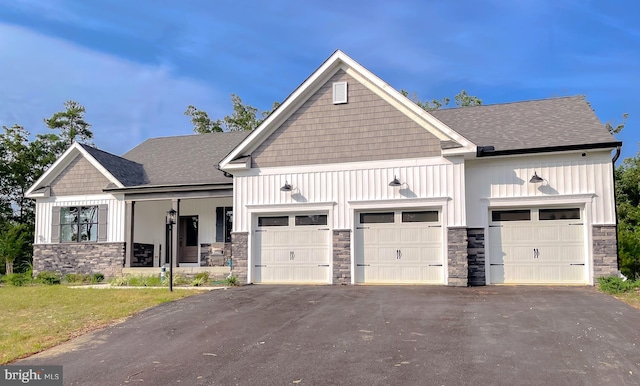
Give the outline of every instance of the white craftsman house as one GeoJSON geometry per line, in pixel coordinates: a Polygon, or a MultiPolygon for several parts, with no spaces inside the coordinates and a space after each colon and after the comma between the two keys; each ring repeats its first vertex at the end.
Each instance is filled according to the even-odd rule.
{"type": "Polygon", "coordinates": [[[238,142],[248,136],[247,131],[149,139],[120,157],[108,153],[86,145],[74,144],[43,175],[25,195],[36,199],[36,227],[34,245],[34,271],[48,270],[62,272],[101,272],[108,276],[130,273],[147,274],[159,272],[159,267],[168,263],[167,245],[172,245],[175,265],[180,273],[192,273],[203,271],[221,275],[229,274],[232,209],[232,179],[215,167],[216,160],[229,153],[238,142]],[[169,242],[165,218],[171,207],[178,212],[172,244],[169,242]]]}
{"type": "Polygon", "coordinates": [[[189,271],[206,270],[234,274],[244,283],[373,284],[383,283],[456,285],[515,284],[593,284],[596,277],[617,274],[616,224],[612,158],[619,154],[621,143],[613,138],[580,96],[426,112],[341,51],[336,51],[254,131],[150,139],[121,157],[75,143],[26,193],[37,201],[37,225],[34,252],[34,270],[99,271],[114,275],[124,272],[145,272],[166,263],[166,210],[177,209],[179,220],[173,242],[177,268],[189,271]]]}

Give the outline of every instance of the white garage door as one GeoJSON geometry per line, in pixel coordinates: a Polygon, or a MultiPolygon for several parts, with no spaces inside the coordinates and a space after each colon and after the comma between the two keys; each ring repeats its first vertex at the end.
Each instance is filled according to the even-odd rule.
{"type": "Polygon", "coordinates": [[[257,221],[257,226],[254,232],[254,250],[253,283],[330,283],[329,245],[330,241],[330,232],[327,222],[327,215],[321,214],[289,214],[277,216],[258,216],[257,221]]]}
{"type": "Polygon", "coordinates": [[[443,233],[439,211],[390,211],[388,212],[365,212],[357,214],[356,222],[355,249],[355,282],[360,283],[427,283],[440,284],[444,283],[443,250],[443,233]]]}
{"type": "Polygon", "coordinates": [[[587,283],[584,247],[584,227],[581,208],[531,208],[533,209],[491,210],[490,237],[490,283],[495,284],[509,283],[516,284],[556,284],[587,283]]]}

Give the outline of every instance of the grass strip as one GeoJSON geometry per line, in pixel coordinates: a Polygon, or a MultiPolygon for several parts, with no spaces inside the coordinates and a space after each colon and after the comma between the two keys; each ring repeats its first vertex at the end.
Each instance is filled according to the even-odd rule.
{"type": "Polygon", "coordinates": [[[0,287],[0,361],[0,365],[8,363],[57,345],[85,333],[120,321],[136,313],[154,306],[196,294],[202,291],[176,289],[172,292],[141,288],[123,291],[118,289],[76,289],[58,285],[20,287],[6,286],[0,287]]]}

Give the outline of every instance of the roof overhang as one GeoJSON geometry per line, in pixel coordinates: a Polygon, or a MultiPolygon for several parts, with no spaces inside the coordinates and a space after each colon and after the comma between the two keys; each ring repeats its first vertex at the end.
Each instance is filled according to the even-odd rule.
{"type": "Polygon", "coordinates": [[[102,174],[111,182],[109,183],[121,188],[125,186],[117,179],[103,166],[79,144],[74,142],[43,174],[25,193],[24,196],[28,198],[38,198],[43,197],[38,192],[43,188],[49,186],[52,181],[78,156],[81,155],[86,159],[102,174]]]}
{"type": "Polygon", "coordinates": [[[146,185],[130,187],[108,187],[103,190],[104,192],[113,193],[135,194],[140,193],[160,193],[183,192],[204,191],[233,189],[233,183],[225,183],[223,184],[183,184],[161,185],[146,185]]]}
{"type": "Polygon", "coordinates": [[[493,146],[478,146],[476,154],[478,158],[499,156],[518,155],[527,154],[548,153],[583,150],[600,149],[610,149],[612,150],[622,145],[622,142],[617,141],[612,142],[589,144],[567,145],[552,147],[526,148],[521,149],[495,150],[493,146]]]}
{"type": "Polygon", "coordinates": [[[246,157],[256,148],[330,78],[341,69],[389,103],[442,141],[453,141],[460,144],[460,148],[444,150],[442,155],[458,155],[463,154],[473,156],[476,152],[476,145],[455,131],[433,116],[341,51],[337,50],[293,92],[284,101],[271,115],[220,162],[219,168],[226,171],[247,169],[251,166],[250,159],[245,162],[238,162],[241,158],[246,157]]]}

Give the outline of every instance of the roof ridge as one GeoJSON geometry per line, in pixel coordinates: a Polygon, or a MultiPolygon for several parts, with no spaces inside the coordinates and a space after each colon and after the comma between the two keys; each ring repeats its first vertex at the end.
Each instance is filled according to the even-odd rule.
{"type": "Polygon", "coordinates": [[[562,99],[585,99],[585,96],[581,95],[576,95],[574,96],[563,96],[543,98],[526,100],[506,102],[500,103],[484,104],[476,106],[462,106],[448,107],[444,107],[440,109],[428,111],[429,113],[434,112],[452,110],[473,108],[477,108],[499,106],[528,103],[559,100],[562,99]]]}

